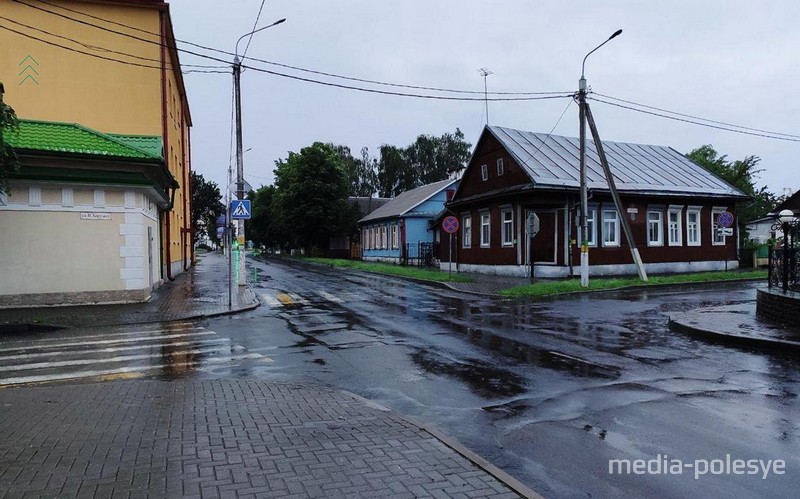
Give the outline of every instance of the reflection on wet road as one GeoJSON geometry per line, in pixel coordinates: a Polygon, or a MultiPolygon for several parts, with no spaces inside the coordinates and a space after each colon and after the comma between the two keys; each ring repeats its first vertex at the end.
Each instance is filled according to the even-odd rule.
{"type": "Polygon", "coordinates": [[[438,426],[546,496],[687,496],[701,489],[706,497],[754,496],[787,496],[799,484],[798,363],[795,359],[766,355],[702,342],[668,331],[666,314],[712,304],[744,304],[755,298],[755,285],[614,292],[540,302],[491,299],[377,276],[339,273],[325,269],[256,262],[257,289],[265,306],[247,315],[211,321],[205,326],[229,335],[249,352],[267,353],[275,362],[250,369],[251,374],[268,379],[322,382],[351,391],[438,426]],[[745,476],[709,476],[698,482],[691,476],[609,476],[608,459],[652,459],[659,453],[687,460],[731,456],[747,459],[786,459],[788,474],[765,481],[745,476]]]}

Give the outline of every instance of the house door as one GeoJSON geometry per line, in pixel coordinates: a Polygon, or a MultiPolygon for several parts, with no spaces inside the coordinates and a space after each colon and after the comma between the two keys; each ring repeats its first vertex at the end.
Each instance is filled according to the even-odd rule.
{"type": "MultiPolygon", "coordinates": [[[[539,233],[531,240],[531,257],[534,263],[539,264],[556,264],[557,252],[557,211],[553,210],[529,210],[525,213],[527,219],[527,212],[535,211],[540,221],[539,233]]],[[[525,263],[530,265],[530,260],[525,263]]]]}
{"type": "Polygon", "coordinates": [[[148,260],[148,277],[149,289],[153,289],[154,284],[153,275],[153,232],[152,227],[148,226],[147,229],[148,260]]]}

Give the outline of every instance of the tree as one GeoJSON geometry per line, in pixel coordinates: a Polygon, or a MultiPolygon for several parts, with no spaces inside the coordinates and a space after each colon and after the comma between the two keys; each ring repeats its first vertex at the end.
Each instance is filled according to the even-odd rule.
{"type": "Polygon", "coordinates": [[[728,161],[726,155],[720,156],[716,150],[710,145],[703,145],[687,154],[688,158],[702,166],[753,199],[737,204],[738,223],[740,240],[743,244],[749,239],[746,224],[752,220],[765,216],[778,204],[779,198],[764,186],[757,188],[755,184],[759,173],[764,171],[756,168],[761,158],[752,155],[746,157],[742,160],[728,161]]]}
{"type": "Polygon", "coordinates": [[[12,133],[18,130],[18,120],[14,109],[3,103],[0,98],[0,194],[8,192],[9,188],[9,175],[19,170],[19,165],[18,158],[13,148],[7,142],[7,137],[12,133]]]}
{"type": "Polygon", "coordinates": [[[251,191],[248,197],[252,200],[252,213],[251,219],[245,221],[245,231],[256,246],[275,247],[283,246],[284,240],[278,226],[274,221],[272,215],[276,189],[275,186],[270,185],[261,187],[255,191],[251,191]]]}
{"type": "Polygon", "coordinates": [[[377,165],[377,184],[380,195],[384,197],[391,197],[408,190],[427,184],[447,179],[464,169],[470,156],[471,144],[465,141],[463,132],[458,129],[453,133],[446,133],[438,137],[424,134],[418,136],[414,143],[402,149],[387,144],[380,147],[380,159],[377,165]]]}
{"type": "Polygon", "coordinates": [[[330,236],[340,230],[349,190],[348,176],[339,153],[330,145],[317,142],[311,146],[301,149],[300,153],[289,152],[288,159],[276,161],[275,178],[276,190],[273,203],[275,221],[284,228],[291,228],[290,239],[291,244],[309,251],[314,247],[325,250],[328,246],[330,236]]]}
{"type": "Polygon", "coordinates": [[[191,172],[192,205],[192,215],[193,243],[196,243],[200,237],[207,235],[214,243],[219,244],[219,240],[215,230],[216,218],[225,213],[225,207],[221,201],[221,195],[220,190],[216,183],[212,182],[207,182],[202,175],[195,172],[191,172]]]}

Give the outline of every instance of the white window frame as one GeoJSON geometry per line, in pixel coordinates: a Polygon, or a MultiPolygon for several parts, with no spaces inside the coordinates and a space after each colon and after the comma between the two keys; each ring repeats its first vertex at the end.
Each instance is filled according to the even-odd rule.
{"type": "Polygon", "coordinates": [[[669,246],[683,246],[683,238],[682,234],[683,230],[682,223],[682,214],[683,206],[669,206],[667,214],[667,220],[666,222],[669,246]],[[672,216],[676,215],[676,221],[673,228],[672,216]],[[674,234],[678,237],[673,238],[674,234]]]}
{"type": "Polygon", "coordinates": [[[375,228],[370,226],[369,231],[369,249],[375,249],[375,228]]]}
{"type": "Polygon", "coordinates": [[[702,238],[701,207],[695,206],[689,206],[686,211],[687,241],[687,246],[702,246],[702,238]],[[692,241],[691,235],[692,233],[692,225],[696,225],[695,229],[696,241],[692,241]],[[689,214],[696,215],[696,223],[692,224],[689,220],[689,214]]]}
{"type": "Polygon", "coordinates": [[[482,211],[480,214],[480,248],[489,248],[491,245],[491,216],[489,211],[482,211]],[[484,226],[487,228],[484,234],[484,226]],[[486,239],[484,239],[484,235],[486,235],[486,239]]]}
{"type": "Polygon", "coordinates": [[[471,215],[462,215],[462,247],[466,249],[471,248],[472,232],[471,222],[472,218],[471,215]]]}
{"type": "Polygon", "coordinates": [[[587,207],[587,227],[588,247],[597,247],[597,227],[598,229],[597,220],[598,211],[597,207],[593,207],[589,206],[591,207],[587,207]]]}
{"type": "Polygon", "coordinates": [[[504,162],[503,158],[498,158],[496,162],[497,168],[497,175],[501,177],[504,173],[504,162]]]}
{"type": "Polygon", "coordinates": [[[648,208],[646,220],[647,226],[647,245],[653,247],[659,247],[664,245],[664,212],[662,208],[648,208]],[[656,238],[652,238],[654,234],[652,228],[657,226],[655,234],[656,238]],[[656,219],[651,219],[651,215],[656,215],[656,219]]]}
{"type": "Polygon", "coordinates": [[[482,165],[481,166],[481,175],[482,181],[484,181],[488,180],[489,176],[488,169],[488,165],[484,164],[482,165]]]}
{"type": "Polygon", "coordinates": [[[394,249],[398,249],[399,247],[398,228],[397,224],[392,224],[391,227],[391,248],[394,249]]]}
{"type": "Polygon", "coordinates": [[[514,223],[513,208],[510,206],[502,206],[500,211],[501,217],[500,216],[501,228],[501,245],[504,247],[512,247],[514,243],[514,223]],[[510,218],[507,220],[505,215],[510,215],[510,218]]]}
{"type": "Polygon", "coordinates": [[[388,248],[387,225],[386,227],[385,225],[381,227],[381,244],[382,244],[381,248],[383,249],[387,249],[388,248]]]}
{"type": "Polygon", "coordinates": [[[619,214],[616,209],[608,209],[604,208],[601,212],[602,216],[602,243],[603,247],[620,247],[620,235],[619,231],[620,225],[619,214]],[[608,235],[610,231],[606,229],[607,222],[613,223],[614,229],[613,233],[614,237],[613,239],[608,239],[608,235]],[[613,220],[606,220],[606,214],[612,213],[614,216],[613,220]]]}
{"type": "Polygon", "coordinates": [[[368,249],[368,229],[364,228],[363,230],[362,228],[362,249],[368,249]]]}
{"type": "Polygon", "coordinates": [[[718,236],[717,231],[720,227],[718,226],[717,219],[722,212],[727,211],[727,207],[713,207],[711,213],[711,241],[713,246],[724,246],[726,241],[725,236],[718,236]]]}

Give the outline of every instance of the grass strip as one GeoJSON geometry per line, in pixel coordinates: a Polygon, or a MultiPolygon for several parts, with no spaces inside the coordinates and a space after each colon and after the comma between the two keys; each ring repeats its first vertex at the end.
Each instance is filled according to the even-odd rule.
{"type": "Polygon", "coordinates": [[[439,282],[473,282],[473,279],[465,275],[454,273],[451,275],[447,272],[436,270],[402,266],[386,263],[368,262],[353,260],[313,257],[302,257],[302,260],[330,265],[334,267],[350,268],[383,274],[399,276],[439,282]]]}
{"type": "Polygon", "coordinates": [[[642,282],[636,277],[614,278],[590,278],[588,289],[581,287],[579,279],[573,278],[566,280],[537,282],[529,284],[518,286],[500,291],[501,295],[512,297],[538,297],[589,290],[606,290],[619,289],[625,287],[693,283],[702,283],[720,281],[759,279],[767,280],[767,270],[755,270],[753,271],[721,271],[649,276],[648,282],[642,282]]]}

